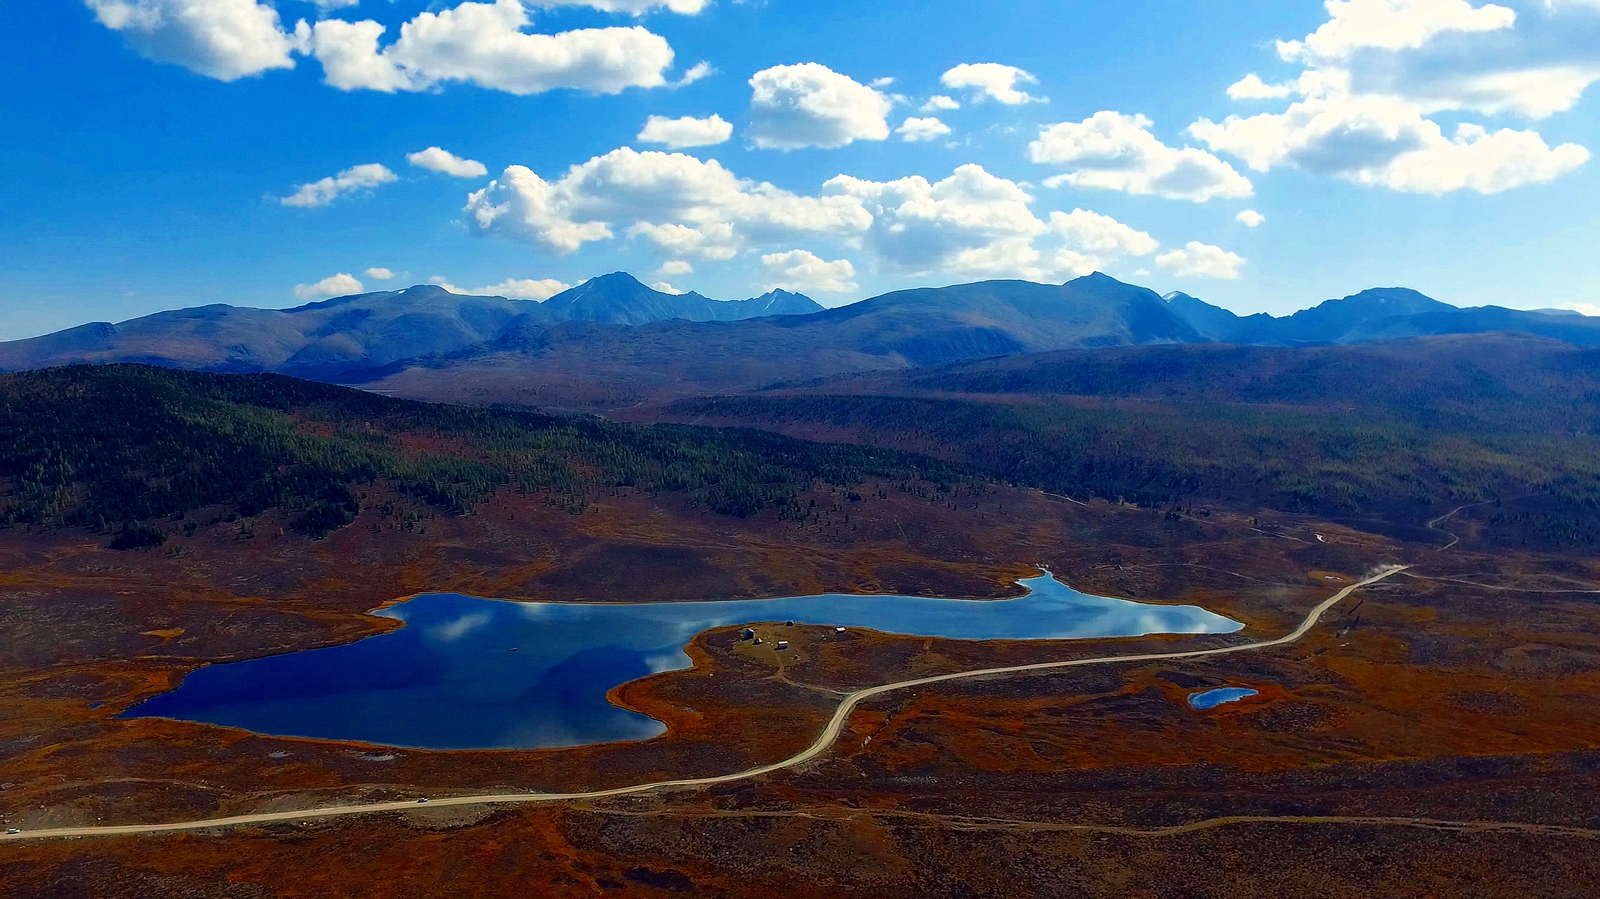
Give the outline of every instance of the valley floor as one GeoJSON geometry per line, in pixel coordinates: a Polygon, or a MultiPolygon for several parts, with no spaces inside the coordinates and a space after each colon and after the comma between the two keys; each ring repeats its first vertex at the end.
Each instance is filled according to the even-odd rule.
{"type": "Polygon", "coordinates": [[[4,844],[0,884],[12,896],[351,896],[501,895],[684,894],[1144,895],[1561,896],[1596,878],[1594,789],[1600,785],[1600,605],[1585,590],[1600,590],[1593,560],[1482,546],[1471,509],[1411,543],[1296,516],[1178,515],[1001,489],[954,504],[888,491],[856,504],[823,488],[815,498],[834,513],[802,525],[759,517],[740,523],[641,495],[615,495],[574,516],[528,497],[499,497],[472,516],[427,518],[410,531],[373,511],[321,543],[284,535],[263,518],[248,538],[223,523],[154,552],[112,553],[84,534],[0,534],[0,816],[24,830],[298,810],[324,805],[482,792],[577,791],[744,770],[799,754],[825,727],[842,692],[949,672],[1110,655],[1163,654],[1281,637],[1335,590],[1390,564],[1413,566],[1337,604],[1300,642],[1249,653],[1073,668],[1044,675],[954,681],[872,697],[843,719],[838,743],[804,766],[706,788],[531,808],[427,807],[398,813],[175,835],[4,844]],[[654,741],[531,753],[435,753],[280,739],[176,722],[116,720],[116,715],[205,663],[349,641],[391,625],[364,612],[425,589],[524,599],[692,599],[838,591],[1003,596],[1041,562],[1086,592],[1201,605],[1248,623],[1240,637],[977,644],[876,635],[835,642],[802,635],[787,662],[742,648],[734,628],[700,634],[689,649],[696,667],[627,684],[613,699],[668,722],[670,733],[654,741]],[[1199,714],[1184,703],[1193,689],[1250,684],[1260,696],[1199,714]]]}

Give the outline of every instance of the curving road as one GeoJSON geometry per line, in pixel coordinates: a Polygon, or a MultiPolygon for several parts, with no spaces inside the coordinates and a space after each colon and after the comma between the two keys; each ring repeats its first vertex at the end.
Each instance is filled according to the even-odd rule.
{"type": "Polygon", "coordinates": [[[741,781],[800,766],[822,755],[836,742],[853,711],[864,701],[892,692],[958,680],[1045,671],[1092,665],[1199,658],[1262,650],[1298,642],[1334,607],[1360,588],[1382,581],[1404,570],[1409,566],[1392,566],[1343,589],[1314,608],[1294,631],[1280,638],[1248,644],[1194,651],[1109,656],[975,670],[920,678],[863,689],[846,695],[823,731],[807,749],[783,761],[731,774],[656,782],[612,789],[572,793],[519,793],[446,797],[429,800],[425,806],[416,801],[395,801],[332,806],[311,810],[260,813],[171,823],[70,827],[34,830],[0,836],[0,842],[69,838],[149,835],[279,823],[291,823],[387,812],[470,806],[551,803],[610,798],[672,789],[699,788],[741,781]]]}

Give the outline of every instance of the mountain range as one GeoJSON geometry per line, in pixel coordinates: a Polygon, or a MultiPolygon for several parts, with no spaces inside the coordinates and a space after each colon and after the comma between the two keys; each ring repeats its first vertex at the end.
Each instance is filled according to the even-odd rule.
{"type": "Polygon", "coordinates": [[[1183,293],[1160,294],[1097,273],[1059,285],[998,281],[895,292],[830,310],[803,296],[779,290],[751,300],[727,302],[655,291],[623,272],[591,280],[543,302],[457,295],[431,285],[333,299],[288,310],[266,310],[217,305],[157,314],[120,324],[92,324],[37,338],[0,344],[0,370],[22,370],[74,363],[136,362],[204,371],[276,372],[423,399],[450,401],[530,403],[555,407],[620,408],[711,392],[728,392],[826,378],[848,373],[922,368],[970,360],[1063,350],[1174,344],[1285,346],[1341,345],[1427,336],[1508,332],[1549,338],[1580,346],[1600,346],[1600,319],[1550,310],[1530,312],[1493,307],[1460,309],[1403,288],[1372,289],[1287,316],[1239,315],[1183,293]]]}
{"type": "Polygon", "coordinates": [[[1415,337],[1500,332],[1529,334],[1586,346],[1600,345],[1600,319],[1564,310],[1522,311],[1493,306],[1464,309],[1432,299],[1412,289],[1378,287],[1338,300],[1331,300],[1284,318],[1261,314],[1242,317],[1178,291],[1164,297],[1170,308],[1191,324],[1204,338],[1220,343],[1266,346],[1304,346],[1350,344],[1415,337]]]}
{"type": "Polygon", "coordinates": [[[0,344],[0,371],[26,370],[76,363],[131,362],[215,372],[273,372],[335,382],[343,376],[413,358],[454,352],[491,342],[521,328],[577,321],[630,326],[665,320],[732,321],[761,316],[808,314],[824,308],[805,296],[780,290],[750,300],[718,302],[696,293],[676,295],[653,290],[624,273],[599,277],[541,302],[455,294],[435,285],[342,297],[284,310],[269,310],[217,304],[156,314],[118,324],[95,323],[36,338],[0,344]]]}

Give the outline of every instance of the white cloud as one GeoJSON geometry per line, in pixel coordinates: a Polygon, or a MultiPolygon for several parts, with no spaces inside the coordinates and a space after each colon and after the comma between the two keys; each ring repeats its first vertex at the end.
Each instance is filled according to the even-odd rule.
{"type": "Polygon", "coordinates": [[[588,7],[605,12],[624,13],[639,17],[658,9],[664,9],[678,14],[695,15],[702,12],[710,0],[537,0],[536,5],[548,8],[579,6],[588,7]]]}
{"type": "Polygon", "coordinates": [[[319,300],[332,297],[349,296],[362,293],[365,289],[361,282],[348,273],[339,273],[312,284],[299,284],[292,290],[295,297],[302,300],[319,300]]]}
{"type": "Polygon", "coordinates": [[[677,81],[670,85],[674,88],[682,88],[719,73],[708,61],[701,61],[692,67],[677,81]]]}
{"type": "MultiPolygon", "coordinates": [[[[1527,18],[1527,29],[1507,27],[1459,35],[1453,41],[1431,41],[1439,32],[1411,39],[1369,40],[1347,53],[1328,56],[1302,54],[1309,67],[1298,80],[1269,86],[1252,73],[1229,88],[1229,96],[1237,100],[1327,97],[1339,93],[1382,96],[1414,104],[1424,114],[1445,111],[1470,110],[1490,115],[1513,114],[1539,120],[1573,108],[1590,85],[1600,81],[1600,18],[1590,15],[1571,22],[1537,16],[1527,18]]],[[[1421,8],[1402,4],[1411,16],[1421,8]]],[[[1479,11],[1505,8],[1484,6],[1479,11]]]]}
{"type": "Polygon", "coordinates": [[[1287,98],[1295,93],[1295,86],[1290,84],[1267,85],[1258,75],[1251,73],[1229,87],[1226,92],[1230,98],[1236,100],[1282,99],[1287,98]]]}
{"type": "Polygon", "coordinates": [[[455,286],[442,276],[433,276],[428,279],[428,283],[440,287],[450,293],[455,294],[464,295],[469,292],[455,286]]]}
{"type": "Polygon", "coordinates": [[[398,177],[384,165],[374,163],[355,166],[340,172],[334,176],[299,185],[294,193],[289,196],[280,198],[280,205],[298,207],[325,207],[340,197],[397,181],[398,177]]]}
{"type": "MultiPolygon", "coordinates": [[[[477,288],[471,292],[480,296],[499,296],[516,299],[526,299],[542,301],[570,289],[572,285],[553,279],[515,279],[509,278],[498,284],[477,288]]],[[[454,288],[446,286],[452,292],[461,292],[454,288]]]]}
{"type": "Polygon", "coordinates": [[[945,72],[941,79],[942,85],[954,89],[967,88],[972,90],[975,100],[990,98],[1007,105],[1018,105],[1035,102],[1048,102],[1046,98],[1035,97],[1017,89],[1018,83],[1037,84],[1038,80],[1035,76],[1019,68],[993,63],[962,64],[945,72]]]}
{"type": "Polygon", "coordinates": [[[1034,163],[1070,166],[1071,172],[1045,180],[1045,185],[1118,190],[1134,194],[1203,202],[1216,198],[1239,198],[1253,195],[1252,183],[1223,160],[1205,151],[1190,147],[1179,149],[1167,146],[1151,133],[1152,121],[1141,115],[1127,116],[1115,111],[1102,111],[1079,123],[1062,123],[1043,129],[1040,138],[1029,145],[1030,157],[1034,163]]]}
{"type": "Polygon", "coordinates": [[[1573,311],[1586,316],[1600,316],[1600,303],[1564,302],[1556,308],[1573,311]]]}
{"type": "Polygon", "coordinates": [[[762,262],[771,281],[769,286],[790,291],[832,293],[843,293],[858,290],[858,285],[852,280],[855,276],[855,266],[847,259],[828,261],[804,249],[784,252],[763,255],[762,262]]]}
{"type": "Polygon", "coordinates": [[[893,86],[896,82],[895,77],[880,77],[870,82],[869,86],[875,89],[884,89],[893,86]]]}
{"type": "Polygon", "coordinates": [[[732,224],[725,222],[709,222],[696,226],[672,223],[659,225],[639,221],[627,231],[628,237],[645,237],[658,248],[668,253],[722,261],[733,259],[740,250],[741,242],[732,224]]]}
{"type": "Polygon", "coordinates": [[[977,275],[1042,271],[1041,254],[1032,245],[1032,240],[1049,230],[1029,209],[1033,198],[1012,181],[993,176],[979,165],[960,166],[952,176],[934,184],[919,175],[888,182],[875,182],[842,175],[824,184],[824,195],[854,199],[872,214],[871,246],[882,259],[893,268],[919,273],[944,272],[977,275]]]}
{"type": "Polygon", "coordinates": [[[874,182],[841,175],[824,184],[824,195],[855,197],[874,217],[867,245],[885,268],[909,273],[1042,280],[1088,274],[1115,257],[1153,252],[1157,245],[1150,236],[1092,212],[1054,213],[1048,223],[1035,216],[1030,207],[1034,198],[1014,182],[990,174],[979,165],[960,166],[950,177],[935,183],[918,175],[889,182],[874,182]]]}
{"type": "Polygon", "coordinates": [[[366,270],[364,274],[368,277],[377,280],[384,281],[393,279],[396,275],[392,270],[385,267],[373,267],[366,270]]]}
{"type": "Polygon", "coordinates": [[[1505,129],[1494,132],[1469,124],[1459,126],[1454,138],[1447,138],[1438,124],[1424,117],[1416,106],[1391,97],[1337,94],[1293,103],[1284,113],[1245,117],[1231,116],[1219,124],[1203,118],[1190,127],[1191,133],[1214,149],[1240,157],[1254,170],[1265,172],[1282,165],[1340,177],[1360,184],[1416,193],[1439,194],[1466,189],[1489,195],[1523,185],[1551,181],[1579,167],[1590,157],[1586,148],[1570,143],[1551,148],[1536,132],[1505,129]]]}
{"type": "Polygon", "coordinates": [[[1590,153],[1572,142],[1552,147],[1537,132],[1460,123],[1450,137],[1429,115],[1447,110],[1541,119],[1571,109],[1600,77],[1600,19],[1586,13],[1559,21],[1554,14],[1520,17],[1511,7],[1458,0],[1328,0],[1329,20],[1302,41],[1279,42],[1280,56],[1309,66],[1295,81],[1269,86],[1252,74],[1228,89],[1234,99],[1299,98],[1282,112],[1193,123],[1188,132],[1216,150],[1235,155],[1259,172],[1286,166],[1398,191],[1433,194],[1467,190],[1488,194],[1556,179],[1584,165],[1590,153]]]}
{"type": "Polygon", "coordinates": [[[672,149],[717,145],[727,141],[732,137],[733,125],[714,113],[710,118],[701,119],[688,116],[675,119],[652,115],[636,138],[640,142],[666,145],[672,149]]]}
{"type": "Polygon", "coordinates": [[[792,150],[807,147],[838,148],[859,140],[886,140],[889,135],[887,117],[892,108],[892,101],[880,92],[819,64],[806,63],[801,65],[779,66],[760,71],[749,80],[752,88],[749,135],[755,146],[766,149],[792,150]]]}
{"type": "Polygon", "coordinates": [[[1490,115],[1514,114],[1533,119],[1544,119],[1575,106],[1589,87],[1600,79],[1600,60],[1585,64],[1560,64],[1521,69],[1481,72],[1448,72],[1441,77],[1421,77],[1414,75],[1401,82],[1376,85],[1385,90],[1403,93],[1426,112],[1462,110],[1471,110],[1490,115]]]}
{"type": "Polygon", "coordinates": [[[458,178],[480,178],[487,175],[487,167],[479,161],[459,157],[435,145],[422,151],[408,154],[407,159],[411,165],[458,178]]]}
{"type": "Polygon", "coordinates": [[[951,97],[944,95],[935,95],[923,104],[920,111],[927,113],[932,113],[957,110],[961,108],[960,102],[951,97]]]}
{"type": "Polygon", "coordinates": [[[449,82],[464,82],[523,96],[564,88],[614,95],[629,87],[658,87],[667,84],[664,73],[673,65],[674,53],[665,39],[639,26],[575,30],[554,34],[524,33],[531,21],[520,0],[496,0],[492,3],[468,2],[437,12],[423,12],[401,26],[399,39],[380,50],[377,43],[386,30],[379,22],[330,19],[317,22],[309,45],[324,67],[327,83],[344,90],[421,91],[449,82]]]}
{"type": "Polygon", "coordinates": [[[550,183],[523,166],[512,166],[486,188],[470,195],[466,211],[469,224],[481,232],[529,240],[555,252],[572,252],[584,244],[615,237],[614,226],[647,238],[672,255],[730,259],[747,240],[766,240],[811,234],[856,235],[871,227],[873,217],[849,197],[809,197],[797,195],[768,184],[739,178],[714,160],[704,161],[688,155],[622,148],[570,168],[562,178],[550,183]]]}
{"type": "Polygon", "coordinates": [[[651,285],[652,289],[662,293],[676,296],[681,295],[687,292],[680,289],[665,281],[660,281],[651,285]]]}
{"type": "Polygon", "coordinates": [[[571,252],[591,243],[628,237],[649,243],[666,259],[656,276],[670,279],[694,272],[693,259],[728,260],[750,250],[781,258],[783,269],[797,268],[785,283],[798,283],[803,276],[844,284],[853,281],[856,262],[845,274],[841,255],[868,254],[873,265],[898,273],[1047,279],[1088,273],[1118,258],[1153,254],[1159,246],[1152,236],[1108,217],[1081,209],[1040,218],[1031,209],[1035,199],[1017,183],[992,175],[978,165],[964,165],[937,183],[919,176],[881,182],[841,175],[827,181],[816,196],[791,193],[770,184],[739,178],[719,163],[685,155],[622,148],[570,168],[549,182],[526,167],[512,166],[487,187],[470,195],[465,212],[466,224],[477,233],[524,241],[554,252],[571,252]],[[784,254],[803,241],[818,260],[784,254]],[[818,241],[835,250],[823,256],[818,241]]]}
{"type": "Polygon", "coordinates": [[[143,56],[156,61],[180,65],[206,77],[229,82],[275,69],[292,69],[295,64],[291,54],[302,47],[307,34],[304,27],[291,34],[284,31],[277,11],[271,6],[251,0],[83,0],[102,25],[123,35],[124,40],[143,56]]]}
{"type": "Polygon", "coordinates": [[[1139,231],[1109,216],[1082,209],[1074,209],[1072,213],[1052,212],[1050,219],[1051,230],[1065,238],[1069,246],[1078,251],[1116,256],[1146,256],[1156,251],[1161,244],[1146,232],[1139,231]]]}
{"type": "Polygon", "coordinates": [[[896,131],[904,142],[924,142],[933,141],[951,134],[951,128],[936,117],[909,117],[896,131]]]}
{"type": "Polygon", "coordinates": [[[1249,228],[1255,228],[1265,223],[1266,217],[1261,213],[1253,209],[1247,209],[1242,211],[1235,216],[1235,220],[1249,228]]]}
{"type": "Polygon", "coordinates": [[[1238,279],[1240,269],[1247,261],[1243,257],[1218,247],[1191,240],[1184,248],[1171,251],[1156,257],[1156,264],[1180,276],[1194,276],[1224,279],[1238,279]]]}
{"type": "Polygon", "coordinates": [[[1370,48],[1394,51],[1421,48],[1437,35],[1448,32],[1490,32],[1513,28],[1516,13],[1507,7],[1490,4],[1475,8],[1468,0],[1328,0],[1324,3],[1331,19],[1302,41],[1277,42],[1279,55],[1286,61],[1346,60],[1360,50],[1370,48]]]}

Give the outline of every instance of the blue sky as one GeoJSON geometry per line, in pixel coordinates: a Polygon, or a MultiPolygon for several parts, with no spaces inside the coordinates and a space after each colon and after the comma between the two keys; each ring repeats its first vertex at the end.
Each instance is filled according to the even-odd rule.
{"type": "Polygon", "coordinates": [[[1600,171],[1588,155],[1600,141],[1600,0],[1316,0],[1147,2],[732,0],[585,0],[461,3],[456,0],[0,0],[0,197],[0,340],[208,302],[284,307],[326,294],[428,282],[534,296],[613,270],[731,300],[783,285],[835,305],[896,288],[1008,276],[1058,281],[1095,269],[1163,291],[1180,289],[1240,311],[1284,313],[1371,286],[1410,286],[1459,305],[1572,306],[1600,313],[1600,171]]]}

